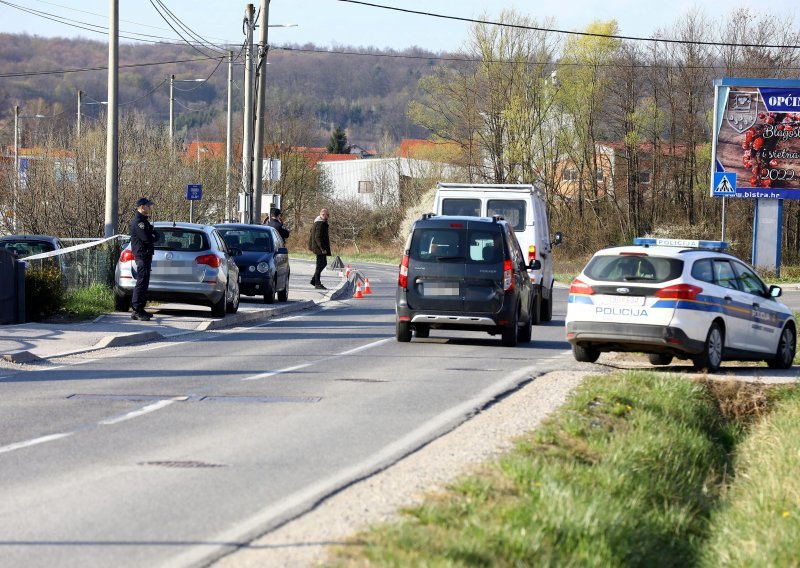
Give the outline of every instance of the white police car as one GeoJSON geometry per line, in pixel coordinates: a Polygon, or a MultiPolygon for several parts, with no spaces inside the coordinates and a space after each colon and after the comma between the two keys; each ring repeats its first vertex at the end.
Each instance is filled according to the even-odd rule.
{"type": "Polygon", "coordinates": [[[637,238],[633,245],[603,249],[595,254],[581,273],[571,284],[566,321],[566,335],[577,361],[596,362],[601,352],[646,352],[652,365],[668,365],[674,357],[691,359],[697,369],[717,370],[723,360],[765,360],[771,368],[791,368],[796,349],[797,323],[790,309],[776,299],[781,295],[781,287],[766,285],[750,266],[723,250],[729,245],[720,241],[637,238]]]}

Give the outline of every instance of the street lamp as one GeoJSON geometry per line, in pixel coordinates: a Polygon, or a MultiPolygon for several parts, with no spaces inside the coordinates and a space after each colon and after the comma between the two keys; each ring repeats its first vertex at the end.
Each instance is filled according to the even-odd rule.
{"type": "Polygon", "coordinates": [[[174,132],[174,82],[204,82],[208,79],[176,79],[174,74],[170,76],[169,106],[169,130],[170,142],[173,142],[174,132]]]}
{"type": "Polygon", "coordinates": [[[19,119],[36,118],[47,118],[47,116],[39,114],[33,115],[19,115],[19,106],[15,104],[14,111],[14,177],[12,201],[12,209],[13,221],[12,226],[15,234],[17,230],[17,207],[19,184],[19,131],[18,127],[19,119]]]}

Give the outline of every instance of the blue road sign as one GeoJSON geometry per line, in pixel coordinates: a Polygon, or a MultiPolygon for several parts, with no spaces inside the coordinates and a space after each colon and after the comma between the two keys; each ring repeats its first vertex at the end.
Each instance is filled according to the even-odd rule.
{"type": "Polygon", "coordinates": [[[736,176],[735,172],[714,172],[713,183],[713,196],[736,196],[736,176]]]}
{"type": "Polygon", "coordinates": [[[202,199],[202,184],[191,184],[187,186],[187,190],[186,199],[191,201],[198,200],[202,199]]]}

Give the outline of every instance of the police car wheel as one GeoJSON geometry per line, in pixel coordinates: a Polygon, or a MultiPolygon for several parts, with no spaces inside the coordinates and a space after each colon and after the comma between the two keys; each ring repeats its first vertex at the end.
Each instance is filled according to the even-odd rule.
{"type": "Polygon", "coordinates": [[[573,345],[572,347],[573,355],[576,361],[581,362],[585,362],[592,363],[596,362],[600,355],[600,351],[596,349],[579,345],[573,345]]]}
{"type": "Polygon", "coordinates": [[[787,326],[782,331],[775,356],[767,361],[769,368],[778,369],[788,369],[792,367],[795,354],[796,344],[796,339],[794,331],[791,327],[787,326]]]}
{"type": "Polygon", "coordinates": [[[723,358],[724,342],[724,338],[722,330],[718,322],[713,322],[710,328],[704,345],[703,352],[693,358],[693,363],[696,370],[700,371],[705,370],[710,373],[716,372],[719,368],[723,358]]]}
{"type": "Polygon", "coordinates": [[[663,366],[668,365],[673,361],[673,356],[668,354],[656,353],[658,354],[649,354],[648,357],[650,364],[658,366],[663,366]]]}
{"type": "Polygon", "coordinates": [[[410,342],[411,338],[411,330],[409,322],[397,320],[396,323],[396,338],[398,342],[410,342]]]}

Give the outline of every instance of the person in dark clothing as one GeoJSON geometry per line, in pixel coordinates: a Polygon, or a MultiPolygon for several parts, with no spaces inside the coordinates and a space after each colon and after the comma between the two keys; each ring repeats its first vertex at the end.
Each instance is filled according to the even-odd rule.
{"type": "Polygon", "coordinates": [[[136,202],[136,213],[129,227],[131,239],[130,243],[136,266],[136,283],[133,291],[131,304],[133,309],[132,320],[150,321],[152,315],[145,311],[155,242],[159,236],[148,219],[152,211],[153,202],[143,197],[136,202]]]}
{"type": "Polygon", "coordinates": [[[270,211],[270,217],[269,221],[265,222],[266,225],[275,228],[283,239],[286,240],[290,235],[290,231],[284,226],[280,208],[275,208],[270,211]]]}
{"type": "Polygon", "coordinates": [[[317,289],[326,289],[321,282],[321,273],[327,264],[327,257],[331,255],[330,248],[328,219],[329,215],[328,209],[322,208],[319,215],[315,220],[313,227],[310,233],[309,244],[309,248],[316,256],[316,268],[311,283],[317,289]]]}

